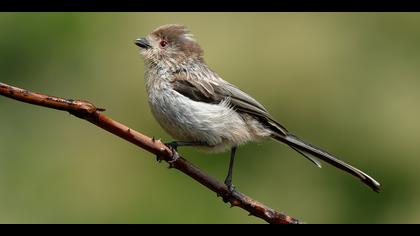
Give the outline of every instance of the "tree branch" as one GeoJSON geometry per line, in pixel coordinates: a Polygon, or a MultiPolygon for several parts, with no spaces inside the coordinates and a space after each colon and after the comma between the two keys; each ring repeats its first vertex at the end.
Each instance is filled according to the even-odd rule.
{"type": "Polygon", "coordinates": [[[233,206],[239,207],[249,212],[249,214],[260,218],[269,223],[276,224],[296,224],[301,223],[296,219],[270,208],[259,202],[237,191],[230,192],[225,185],[221,183],[189,162],[185,159],[181,157],[175,160],[172,159],[173,155],[171,150],[159,140],[156,140],[132,129],[100,113],[106,109],[98,108],[88,101],[67,99],[60,98],[32,92],[5,84],[0,82],[0,94],[13,99],[32,104],[59,110],[66,111],[75,116],[88,121],[105,130],[124,139],[129,142],[158,156],[163,160],[170,163],[170,167],[174,168],[183,172],[223,198],[224,202],[228,202],[233,206]]]}

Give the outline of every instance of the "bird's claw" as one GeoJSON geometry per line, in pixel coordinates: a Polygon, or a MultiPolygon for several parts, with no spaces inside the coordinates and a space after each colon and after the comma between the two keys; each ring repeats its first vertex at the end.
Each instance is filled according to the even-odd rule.
{"type": "MultiPolygon", "coordinates": [[[[171,168],[175,165],[174,164],[180,157],[177,151],[177,145],[175,142],[171,142],[169,143],[164,143],[165,145],[166,146],[171,150],[172,154],[170,160],[166,161],[169,163],[169,168],[171,168]]],[[[159,154],[157,154],[156,157],[156,161],[160,163],[163,159],[161,155],[159,154]]],[[[165,150],[163,147],[161,150],[162,154],[165,150]]],[[[153,137],[152,140],[153,142],[157,140],[153,137]]]]}
{"type": "Polygon", "coordinates": [[[175,151],[176,153],[178,146],[176,143],[177,142],[170,142],[168,143],[163,143],[170,149],[172,150],[170,151],[175,151]]]}
{"type": "MultiPolygon", "coordinates": [[[[230,201],[231,197],[236,195],[234,194],[237,193],[236,188],[233,184],[227,184],[225,183],[227,188],[227,192],[223,194],[221,194],[217,193],[218,198],[220,195],[225,203],[231,202],[230,201]]],[[[232,208],[235,205],[231,205],[232,208]]]]}
{"type": "Polygon", "coordinates": [[[225,180],[224,182],[230,194],[231,192],[231,194],[236,191],[236,187],[232,184],[232,176],[229,174],[225,180]]]}
{"type": "Polygon", "coordinates": [[[172,168],[174,164],[180,157],[177,151],[177,145],[175,143],[171,142],[172,143],[165,143],[166,146],[170,149],[172,153],[171,160],[168,161],[169,165],[169,168],[172,168]]]}
{"type": "Polygon", "coordinates": [[[228,184],[230,185],[226,185],[227,188],[230,193],[232,193],[236,191],[236,187],[232,184],[228,184]]]}
{"type": "Polygon", "coordinates": [[[178,153],[175,151],[171,151],[173,152],[172,159],[168,161],[169,165],[169,168],[173,168],[174,167],[174,163],[180,158],[178,153]]]}

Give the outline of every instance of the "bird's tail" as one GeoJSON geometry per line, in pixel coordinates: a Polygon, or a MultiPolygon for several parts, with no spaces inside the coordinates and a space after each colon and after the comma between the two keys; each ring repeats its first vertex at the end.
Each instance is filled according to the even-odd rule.
{"type": "Polygon", "coordinates": [[[288,133],[287,135],[279,134],[273,134],[272,137],[277,140],[288,145],[301,154],[316,163],[318,163],[306,155],[307,154],[316,157],[338,168],[347,172],[360,179],[364,183],[374,190],[376,192],[380,192],[380,184],[374,179],[363,172],[352,166],[338,159],[332,155],[327,152],[320,149],[312,145],[307,143],[294,135],[288,133]]]}

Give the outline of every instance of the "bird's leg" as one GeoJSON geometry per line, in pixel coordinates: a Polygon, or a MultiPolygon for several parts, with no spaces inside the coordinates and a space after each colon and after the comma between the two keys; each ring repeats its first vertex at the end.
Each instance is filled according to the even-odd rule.
{"type": "Polygon", "coordinates": [[[224,182],[226,185],[229,191],[234,191],[235,189],[234,185],[232,183],[232,175],[234,163],[236,151],[237,147],[236,146],[232,148],[231,151],[230,161],[228,173],[226,178],[224,182]]]}
{"type": "Polygon", "coordinates": [[[183,146],[208,146],[208,144],[204,142],[194,141],[174,141],[167,143],[163,143],[171,149],[175,149],[173,150],[177,151],[177,148],[183,146]]]}
{"type": "Polygon", "coordinates": [[[165,143],[164,143],[172,152],[173,153],[172,158],[173,159],[168,162],[171,163],[172,163],[176,161],[179,157],[179,155],[177,151],[177,148],[183,146],[209,146],[208,144],[204,142],[194,141],[171,141],[173,142],[165,143]]]}

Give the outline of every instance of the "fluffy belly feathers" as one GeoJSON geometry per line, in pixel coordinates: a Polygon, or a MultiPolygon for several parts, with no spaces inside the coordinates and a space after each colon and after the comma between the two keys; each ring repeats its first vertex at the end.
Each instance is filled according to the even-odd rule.
{"type": "Polygon", "coordinates": [[[149,103],[153,114],[162,127],[174,138],[180,141],[196,141],[205,142],[212,147],[210,151],[224,151],[236,145],[242,144],[253,139],[260,135],[256,129],[249,129],[246,122],[252,122],[246,116],[242,116],[227,105],[228,103],[224,101],[219,104],[211,104],[193,101],[174,91],[170,96],[159,97],[153,96],[149,96],[149,103]]]}

